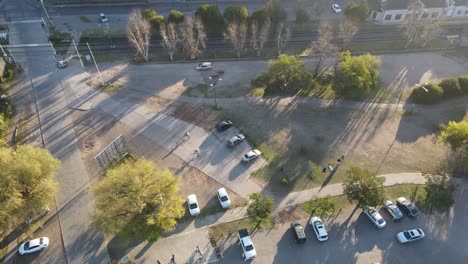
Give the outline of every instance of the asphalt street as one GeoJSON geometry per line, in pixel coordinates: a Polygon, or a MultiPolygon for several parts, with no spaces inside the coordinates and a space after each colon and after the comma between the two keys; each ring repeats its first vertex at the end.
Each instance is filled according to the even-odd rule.
{"type": "MultiPolygon", "coordinates": [[[[55,58],[49,54],[41,55],[49,47],[41,46],[23,49],[25,55],[18,59],[30,80],[31,86],[37,102],[44,145],[53,155],[61,161],[61,167],[57,173],[55,178],[60,184],[53,211],[58,211],[52,216],[54,217],[39,234],[48,237],[48,229],[54,236],[51,245],[53,250],[44,254],[35,254],[25,257],[18,257],[15,263],[108,263],[109,259],[103,236],[91,228],[90,216],[94,209],[94,198],[87,191],[83,191],[83,187],[89,183],[89,177],[81,158],[81,154],[72,124],[71,110],[68,106],[72,98],[66,95],[67,86],[74,85],[64,81],[69,75],[76,75],[70,69],[60,70],[55,66],[55,58]],[[55,235],[58,229],[62,235],[55,235]]],[[[27,23],[10,23],[10,30],[16,33],[9,38],[12,44],[36,43],[47,43],[47,35],[39,22],[32,21],[27,23]]],[[[26,14],[29,18],[40,17],[41,11],[38,7],[37,1],[6,1],[4,7],[8,15],[5,20],[14,21],[22,20],[26,14]]]]}

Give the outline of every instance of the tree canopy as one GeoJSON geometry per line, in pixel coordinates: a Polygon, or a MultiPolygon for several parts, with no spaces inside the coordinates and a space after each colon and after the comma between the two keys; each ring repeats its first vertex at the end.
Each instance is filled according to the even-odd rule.
{"type": "Polygon", "coordinates": [[[446,125],[442,128],[439,138],[440,141],[449,144],[452,149],[455,150],[459,148],[468,146],[468,122],[464,121],[459,122],[451,121],[446,125]]]}
{"type": "Polygon", "coordinates": [[[246,7],[242,5],[239,5],[235,6],[231,6],[227,7],[224,11],[224,17],[227,23],[228,24],[233,23],[237,23],[237,24],[246,22],[249,16],[249,15],[248,11],[246,7]]]}
{"type": "Polygon", "coordinates": [[[368,6],[366,1],[362,0],[357,4],[352,1],[351,3],[347,5],[344,11],[344,15],[345,15],[347,19],[350,19],[358,21],[364,21],[367,19],[368,15],[368,6]]]}
{"type": "Polygon", "coordinates": [[[264,195],[260,193],[254,193],[249,196],[252,201],[249,205],[247,209],[248,214],[252,216],[256,219],[257,222],[261,223],[267,221],[270,217],[271,213],[273,210],[274,203],[272,198],[266,195],[264,195]]]}
{"type": "Polygon", "coordinates": [[[281,0],[269,0],[265,6],[266,17],[270,17],[273,27],[274,29],[280,23],[285,21],[287,18],[287,14],[284,8],[282,7],[281,0]]]}
{"type": "Polygon", "coordinates": [[[219,10],[218,6],[216,5],[205,4],[196,9],[195,16],[200,18],[203,24],[207,34],[210,36],[219,36],[223,34],[224,28],[224,18],[219,10]]]}
{"type": "Polygon", "coordinates": [[[57,170],[60,166],[60,162],[51,155],[47,150],[26,145],[17,146],[16,150],[5,147],[0,147],[0,165],[2,169],[0,173],[0,234],[2,234],[10,228],[22,222],[26,217],[33,216],[47,207],[53,200],[58,188],[58,184],[53,179],[57,170]]]}
{"type": "Polygon", "coordinates": [[[184,13],[181,12],[177,10],[171,10],[168,15],[167,20],[169,23],[173,23],[178,24],[183,22],[184,20],[184,13]]]}
{"type": "Polygon", "coordinates": [[[349,56],[342,56],[342,60],[338,64],[336,75],[335,85],[334,87],[337,93],[350,97],[360,97],[369,95],[372,89],[377,88],[379,81],[379,72],[378,70],[381,64],[379,59],[369,54],[362,55],[353,57],[349,56]]]}
{"type": "Polygon", "coordinates": [[[183,216],[185,211],[183,207],[184,199],[177,194],[179,190],[179,180],[168,170],[161,171],[156,168],[151,161],[142,159],[135,161],[128,161],[113,169],[108,170],[105,177],[95,185],[92,189],[96,197],[96,211],[94,217],[94,223],[97,228],[107,234],[121,234],[125,238],[138,238],[152,240],[158,239],[161,234],[175,227],[177,219],[183,216]]]}
{"type": "Polygon", "coordinates": [[[436,176],[428,175],[426,177],[427,181],[425,187],[426,193],[425,204],[431,212],[433,209],[438,210],[445,210],[451,207],[455,202],[454,197],[453,197],[456,190],[456,185],[446,175],[442,176],[436,176]]]}
{"type": "Polygon", "coordinates": [[[310,17],[307,11],[303,8],[298,8],[296,11],[296,18],[295,23],[298,24],[304,24],[310,22],[310,17]]]}
{"type": "Polygon", "coordinates": [[[343,183],[343,190],[346,195],[348,200],[356,202],[359,207],[364,208],[371,206],[375,206],[383,204],[385,196],[385,191],[383,187],[384,178],[379,178],[373,173],[367,170],[357,167],[351,167],[346,173],[347,177],[343,183]]]}
{"type": "Polygon", "coordinates": [[[152,9],[146,9],[142,11],[142,17],[148,21],[155,29],[159,30],[162,23],[164,23],[165,19],[164,16],[160,15],[158,15],[156,11],[152,9]]]}

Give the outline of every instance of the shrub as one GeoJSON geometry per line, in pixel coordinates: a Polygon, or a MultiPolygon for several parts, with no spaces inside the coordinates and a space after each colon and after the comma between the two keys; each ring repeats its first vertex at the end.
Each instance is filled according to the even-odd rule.
{"type": "Polygon", "coordinates": [[[11,80],[13,76],[13,70],[11,69],[7,69],[9,70],[5,70],[3,74],[2,79],[3,82],[7,82],[11,80]]]}
{"type": "Polygon", "coordinates": [[[270,78],[268,72],[264,72],[258,75],[253,79],[251,81],[252,86],[256,87],[260,87],[265,86],[267,85],[270,78]]]}
{"type": "Polygon", "coordinates": [[[304,24],[309,22],[310,20],[309,14],[308,14],[307,10],[303,9],[304,8],[300,8],[296,10],[296,19],[295,23],[298,24],[304,24]]]}
{"type": "Polygon", "coordinates": [[[458,78],[458,82],[460,87],[463,94],[468,94],[468,76],[461,76],[459,77],[458,78]]]}
{"type": "Polygon", "coordinates": [[[423,104],[432,104],[440,102],[443,98],[444,91],[441,87],[436,84],[432,83],[429,83],[429,84],[422,86],[417,87],[412,91],[411,98],[414,103],[423,104]]]}
{"type": "Polygon", "coordinates": [[[176,23],[176,24],[180,23],[184,21],[184,13],[181,12],[177,10],[171,10],[168,15],[168,19],[167,17],[168,22],[176,23]]]}
{"type": "Polygon", "coordinates": [[[456,97],[462,94],[462,93],[458,80],[454,78],[449,78],[442,80],[439,84],[439,85],[443,90],[444,99],[445,98],[451,98],[456,97]]]}
{"type": "Polygon", "coordinates": [[[285,185],[287,185],[289,183],[289,179],[287,177],[283,177],[281,180],[281,183],[285,185]]]}

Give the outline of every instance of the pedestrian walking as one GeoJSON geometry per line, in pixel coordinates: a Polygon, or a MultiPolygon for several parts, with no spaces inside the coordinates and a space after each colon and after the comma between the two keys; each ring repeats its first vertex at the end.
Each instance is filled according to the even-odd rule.
{"type": "Polygon", "coordinates": [[[190,139],[190,135],[189,131],[186,131],[185,133],[185,137],[188,139],[190,139]]]}
{"type": "Polygon", "coordinates": [[[323,173],[326,173],[327,169],[327,168],[324,167],[322,170],[323,173]]]}
{"type": "Polygon", "coordinates": [[[197,253],[201,254],[201,251],[198,245],[197,244],[196,249],[197,253]]]}
{"type": "Polygon", "coordinates": [[[157,264],[161,264],[162,263],[158,260],[157,259],[157,264]]]}
{"type": "Polygon", "coordinates": [[[176,255],[172,254],[171,263],[175,263],[173,264],[177,263],[175,261],[175,256],[176,255]]]}
{"type": "Polygon", "coordinates": [[[195,154],[193,155],[199,156],[200,152],[199,149],[195,149],[193,153],[195,154]]]}

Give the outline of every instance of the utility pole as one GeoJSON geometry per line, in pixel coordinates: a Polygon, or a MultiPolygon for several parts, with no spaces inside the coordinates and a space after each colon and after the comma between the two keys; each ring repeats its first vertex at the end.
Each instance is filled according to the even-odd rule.
{"type": "Polygon", "coordinates": [[[44,11],[46,16],[47,16],[48,22],[48,24],[49,28],[53,28],[52,21],[45,7],[43,0],[40,0],[40,3],[44,11]]]}
{"type": "Polygon", "coordinates": [[[57,62],[58,59],[56,51],[52,43],[51,42],[50,40],[49,43],[54,53],[54,56],[57,62]]]}
{"type": "Polygon", "coordinates": [[[87,41],[87,45],[90,52],[90,54],[94,62],[96,68],[98,72],[101,83],[102,84],[104,84],[101,73],[99,69],[94,56],[88,42],[87,41]]]}
{"type": "Polygon", "coordinates": [[[214,88],[215,104],[215,109],[218,109],[217,98],[216,88],[217,82],[222,80],[221,78],[215,79],[213,79],[210,75],[208,78],[213,81],[211,85],[210,86],[214,88]]]}
{"type": "Polygon", "coordinates": [[[76,44],[72,38],[72,42],[74,46],[74,47],[79,58],[80,63],[83,69],[85,75],[89,82],[89,77],[85,69],[81,56],[77,48],[76,44]]]}

